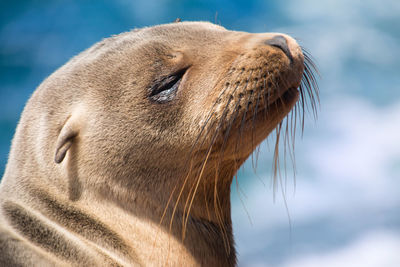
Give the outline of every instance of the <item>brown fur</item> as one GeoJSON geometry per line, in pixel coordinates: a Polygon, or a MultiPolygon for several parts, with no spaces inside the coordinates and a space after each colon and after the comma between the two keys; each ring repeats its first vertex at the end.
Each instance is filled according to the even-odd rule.
{"type": "MultiPolygon", "coordinates": [[[[202,22],[180,22],[132,31],[103,40],[71,60],[54,73],[39,86],[25,107],[13,141],[9,159],[0,189],[0,237],[1,249],[0,262],[7,262],[11,265],[96,265],[129,266],[133,265],[210,266],[233,266],[236,262],[230,214],[230,184],[239,167],[263,139],[277,127],[297,102],[302,76],[314,81],[312,76],[304,76],[304,58],[300,48],[294,40],[285,36],[293,61],[280,49],[264,43],[277,34],[253,34],[229,31],[219,26],[202,22]],[[160,102],[151,96],[152,88],[170,74],[181,70],[185,72],[175,96],[170,101],[160,102]]],[[[304,85],[310,90],[310,82],[306,80],[304,85]]]]}

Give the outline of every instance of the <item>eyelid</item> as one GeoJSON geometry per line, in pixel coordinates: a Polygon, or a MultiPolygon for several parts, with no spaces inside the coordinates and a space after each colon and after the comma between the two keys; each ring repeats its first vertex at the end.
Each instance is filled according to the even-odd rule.
{"type": "Polygon", "coordinates": [[[180,80],[181,80],[187,69],[187,67],[176,72],[162,78],[157,82],[155,82],[151,89],[150,96],[153,96],[163,91],[167,90],[173,86],[174,84],[180,80]]]}
{"type": "Polygon", "coordinates": [[[150,90],[150,94],[149,97],[153,100],[157,101],[158,102],[166,102],[172,100],[175,95],[177,90],[179,87],[181,81],[188,68],[184,68],[167,76],[165,76],[154,82],[154,83],[150,90]]]}

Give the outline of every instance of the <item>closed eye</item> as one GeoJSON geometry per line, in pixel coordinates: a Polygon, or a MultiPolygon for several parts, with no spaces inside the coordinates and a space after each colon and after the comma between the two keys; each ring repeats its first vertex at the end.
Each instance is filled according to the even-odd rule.
{"type": "Polygon", "coordinates": [[[154,82],[150,90],[150,94],[149,97],[153,100],[160,103],[165,103],[171,101],[176,96],[177,90],[178,89],[183,76],[186,72],[187,68],[179,70],[179,71],[167,76],[163,77],[162,78],[155,81],[154,82]]]}

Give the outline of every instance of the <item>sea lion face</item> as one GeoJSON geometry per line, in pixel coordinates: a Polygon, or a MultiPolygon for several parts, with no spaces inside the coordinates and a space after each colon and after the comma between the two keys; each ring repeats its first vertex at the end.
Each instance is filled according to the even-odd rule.
{"type": "Polygon", "coordinates": [[[64,105],[65,110],[56,110],[60,115],[55,132],[59,133],[56,149],[56,162],[61,162],[72,142],[71,160],[84,174],[82,179],[94,184],[102,184],[98,181],[119,180],[125,188],[138,177],[156,177],[158,184],[185,177],[187,170],[195,169],[198,177],[200,172],[212,178],[214,170],[223,167],[228,184],[239,167],[255,148],[282,120],[294,106],[300,94],[304,99],[304,87],[312,95],[310,82],[314,81],[301,49],[291,37],[280,34],[254,34],[232,31],[210,23],[200,22],[181,22],[145,28],[121,34],[102,41],[73,59],[41,85],[48,99],[68,99],[69,105],[64,105]],[[73,89],[69,92],[64,88],[66,84],[73,89]]]}
{"type": "MultiPolygon", "coordinates": [[[[229,31],[222,27],[208,23],[186,23],[182,22],[146,28],[120,36],[114,40],[115,44],[108,47],[106,55],[110,64],[105,66],[107,75],[100,78],[102,86],[102,97],[107,96],[101,106],[109,109],[108,114],[122,114],[109,127],[117,128],[125,140],[136,139],[132,147],[118,154],[130,159],[139,144],[147,147],[144,157],[148,160],[155,160],[159,164],[160,152],[165,160],[166,165],[176,164],[176,156],[188,157],[191,151],[206,151],[212,142],[215,149],[223,147],[233,157],[244,159],[277,125],[292,108],[298,97],[298,90],[304,69],[303,56],[300,48],[292,38],[279,34],[253,34],[229,31]],[[240,145],[236,144],[238,139],[242,140],[240,145]],[[172,156],[174,163],[168,162],[172,156]],[[126,54],[121,59],[120,53],[126,54]],[[216,131],[220,132],[214,137],[216,131]]],[[[93,86],[98,91],[99,86],[93,86]]]]}

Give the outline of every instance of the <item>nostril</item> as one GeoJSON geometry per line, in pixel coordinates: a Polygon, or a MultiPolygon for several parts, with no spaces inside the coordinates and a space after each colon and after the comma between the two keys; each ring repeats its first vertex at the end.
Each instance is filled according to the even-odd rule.
{"type": "Polygon", "coordinates": [[[288,46],[287,41],[283,36],[276,36],[272,38],[265,41],[264,43],[271,46],[276,47],[282,50],[290,60],[291,63],[293,60],[293,58],[288,46]]]}

